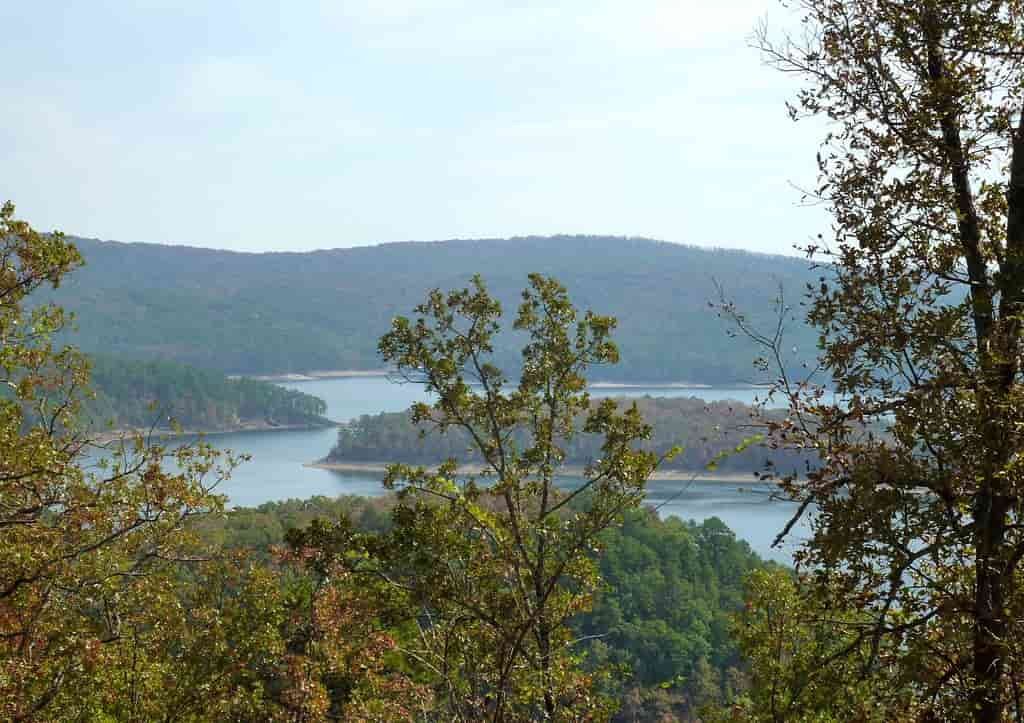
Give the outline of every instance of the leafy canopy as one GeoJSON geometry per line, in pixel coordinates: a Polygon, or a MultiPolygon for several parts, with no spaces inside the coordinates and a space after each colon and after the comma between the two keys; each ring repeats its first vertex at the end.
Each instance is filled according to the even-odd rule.
{"type": "MultiPolygon", "coordinates": [[[[839,396],[783,375],[779,387],[792,403],[788,420],[769,425],[775,445],[817,450],[821,463],[803,480],[783,480],[802,511],[815,508],[814,533],[802,554],[808,620],[834,628],[850,654],[867,656],[857,668],[864,677],[885,671],[887,684],[861,688],[879,710],[934,719],[1002,720],[1021,715],[1022,633],[1021,561],[1024,557],[1022,326],[1024,294],[1024,7],[1019,0],[976,2],[965,0],[802,0],[795,4],[802,21],[800,34],[775,40],[763,28],[757,39],[768,61],[805,82],[791,110],[794,117],[822,115],[831,122],[818,158],[821,181],[813,194],[833,212],[833,236],[809,247],[811,255],[829,262],[810,291],[808,320],[820,330],[821,364],[839,396]]],[[[761,337],[777,353],[778,338],[761,337]]],[[[832,655],[818,662],[848,665],[832,655]]]]}
{"type": "Polygon", "coordinates": [[[314,528],[293,543],[348,556],[357,567],[375,569],[404,594],[417,613],[417,632],[407,646],[426,671],[450,717],[460,720],[509,720],[603,718],[610,714],[610,704],[594,690],[601,673],[583,671],[569,622],[588,608],[599,581],[593,558],[601,533],[642,501],[646,482],[662,458],[637,446],[652,435],[635,406],[621,409],[611,399],[592,406],[584,374],[594,365],[616,363],[619,354],[611,338],[615,320],[589,312],[578,314],[560,283],[531,274],[513,328],[524,337],[521,378],[515,386],[491,360],[503,310],[477,276],[468,288],[445,293],[435,289],[416,310],[416,319],[397,317],[379,349],[406,382],[422,383],[435,401],[414,406],[412,421],[440,435],[457,430],[466,436],[482,469],[462,472],[453,458],[435,468],[391,464],[384,484],[398,492],[390,533],[357,546],[343,528],[314,528]],[[603,436],[600,456],[587,465],[584,481],[569,493],[555,486],[568,443],[581,432],[603,436]]]}

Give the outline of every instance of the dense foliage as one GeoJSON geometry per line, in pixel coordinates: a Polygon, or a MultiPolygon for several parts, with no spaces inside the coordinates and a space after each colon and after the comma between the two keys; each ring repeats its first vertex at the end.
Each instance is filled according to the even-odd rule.
{"type": "MultiPolygon", "coordinates": [[[[846,403],[838,404],[810,381],[781,376],[791,407],[786,420],[769,428],[776,443],[821,451],[823,464],[804,480],[784,480],[802,510],[814,507],[813,534],[798,556],[806,574],[783,603],[807,625],[806,630],[761,617],[757,635],[747,636],[758,678],[779,694],[757,696],[745,716],[753,720],[847,720],[858,707],[883,720],[968,720],[991,723],[1024,718],[1024,273],[1024,4],[1018,0],[801,0],[793,5],[801,20],[799,35],[777,38],[764,31],[758,39],[768,61],[804,82],[792,107],[793,115],[825,117],[829,127],[818,156],[820,180],[815,193],[833,215],[832,235],[807,251],[830,263],[807,303],[808,318],[821,332],[819,364],[846,403]],[[828,677],[878,682],[827,695],[828,677]],[[772,655],[765,640],[795,644],[793,656],[772,655]],[[866,434],[874,422],[888,425],[889,435],[866,434]],[[806,671],[827,669],[815,685],[806,671]]],[[[761,336],[771,357],[780,348],[778,337],[761,336]]]]}
{"type": "Polygon", "coordinates": [[[94,422],[100,424],[110,422],[122,428],[166,427],[171,419],[184,428],[211,431],[249,426],[321,425],[330,423],[325,418],[326,404],[317,397],[269,383],[245,378],[230,379],[221,374],[167,361],[132,361],[95,354],[92,358],[91,378],[97,396],[88,402],[88,411],[94,422]]]}
{"type": "MultiPolygon", "coordinates": [[[[645,398],[615,400],[622,410],[635,403],[641,414],[653,427],[652,438],[640,445],[661,455],[679,444],[683,451],[663,463],[663,468],[706,471],[709,467],[725,471],[752,473],[762,471],[769,458],[778,470],[804,472],[808,458],[796,450],[769,450],[751,438],[751,407],[735,401],[706,402],[697,398],[645,398]]],[[[379,462],[387,460],[418,464],[438,462],[451,457],[468,463],[479,462],[479,456],[472,453],[470,437],[454,429],[443,435],[433,433],[427,426],[414,424],[408,412],[365,415],[339,428],[337,443],[326,458],[326,462],[379,462]]],[[[566,462],[579,467],[601,457],[601,439],[599,435],[582,433],[565,444],[566,462]]],[[[527,435],[522,429],[518,435],[521,442],[527,435]]]]}
{"type": "Polygon", "coordinates": [[[30,300],[44,284],[55,285],[81,262],[76,250],[61,234],[40,234],[15,217],[12,204],[0,210],[0,379],[6,392],[0,397],[0,719],[43,721],[397,720],[430,703],[430,695],[384,661],[394,642],[381,630],[380,611],[367,605],[373,585],[348,583],[342,570],[327,578],[309,571],[302,561],[277,554],[273,565],[224,552],[200,539],[198,521],[223,509],[223,497],[211,493],[238,461],[201,443],[168,448],[149,444],[143,436],[123,438],[100,463],[91,457],[92,441],[80,415],[80,403],[88,389],[88,360],[74,348],[53,346],[52,336],[67,320],[62,309],[30,300]]]}
{"type": "MultiPolygon", "coordinates": [[[[385,537],[367,541],[368,565],[385,569],[390,584],[407,596],[418,623],[414,655],[431,673],[443,717],[462,721],[606,718],[614,702],[597,693],[606,670],[583,670],[574,647],[570,620],[588,609],[599,580],[591,554],[601,534],[643,501],[647,481],[666,456],[639,448],[653,433],[634,405],[621,410],[611,399],[591,404],[586,377],[592,367],[616,363],[620,357],[612,336],[617,320],[590,311],[578,312],[560,282],[532,273],[510,326],[523,338],[521,374],[516,385],[494,361],[494,341],[507,322],[502,307],[477,275],[467,287],[447,292],[434,289],[409,317],[396,317],[378,345],[382,355],[407,381],[420,381],[433,400],[412,405],[412,423],[428,425],[442,435],[457,430],[470,438],[481,469],[456,473],[456,458],[432,467],[389,464],[384,486],[396,490],[395,527],[385,537]],[[583,432],[599,436],[601,455],[581,472],[579,486],[568,492],[557,487],[569,444],[583,432]]],[[[353,559],[346,524],[308,529],[298,543],[329,559],[353,559]]]]}
{"type": "Polygon", "coordinates": [[[0,382],[6,391],[0,398],[0,718],[5,720],[44,719],[96,719],[91,690],[99,693],[114,671],[106,667],[152,629],[153,617],[168,615],[179,595],[167,582],[180,561],[194,557],[197,542],[185,527],[189,519],[221,508],[223,500],[209,491],[232,465],[202,445],[185,446],[174,452],[136,440],[125,443],[104,466],[86,464],[87,437],[79,426],[79,397],[88,380],[86,360],[74,349],[54,346],[51,335],[66,321],[62,308],[43,305],[28,310],[29,296],[45,285],[56,285],[81,262],[76,249],[59,234],[41,235],[15,216],[10,203],[0,209],[0,382]],[[161,466],[169,454],[177,464],[172,473],[161,466]]]}
{"type": "MultiPolygon", "coordinates": [[[[731,616],[743,609],[744,579],[755,570],[779,569],[765,563],[716,518],[697,523],[671,518],[662,521],[649,509],[628,513],[622,527],[601,534],[598,562],[604,585],[597,595],[592,610],[579,614],[571,624],[593,664],[613,663],[622,667],[605,688],[619,706],[616,721],[692,720],[699,707],[744,695],[749,687],[744,666],[729,631],[731,616]]],[[[201,535],[210,542],[230,548],[244,549],[267,561],[271,547],[284,544],[286,530],[307,527],[315,520],[350,519],[355,530],[377,533],[389,530],[395,499],[389,496],[376,498],[317,498],[263,504],[257,508],[233,510],[222,517],[204,519],[200,524],[201,535]]]]}
{"type": "Polygon", "coordinates": [[[623,526],[603,534],[599,564],[604,588],[596,600],[592,611],[580,616],[575,625],[594,660],[624,665],[628,673],[613,678],[612,688],[621,720],[692,719],[707,705],[734,700],[748,688],[742,661],[730,631],[731,616],[742,609],[745,579],[755,569],[776,569],[766,565],[716,517],[698,524],[673,517],[661,521],[652,510],[638,510],[626,516],[623,526]]]}
{"type": "Polygon", "coordinates": [[[845,599],[834,590],[822,590],[813,583],[780,568],[755,570],[748,578],[745,604],[731,626],[732,637],[745,659],[749,685],[726,706],[715,706],[713,721],[824,723],[853,720],[868,723],[920,720],[914,713],[913,697],[900,683],[898,666],[876,664],[875,641],[857,633],[872,626],[871,612],[858,609],[856,601],[845,599]],[[878,705],[878,698],[885,698],[886,705],[878,705]]]}
{"type": "MultiPolygon", "coordinates": [[[[697,248],[642,239],[612,237],[560,236],[387,245],[306,253],[249,254],[162,245],[109,243],[76,239],[87,264],[51,298],[76,311],[79,333],[68,338],[86,351],[136,359],[164,358],[229,373],[262,374],[330,369],[374,369],[383,366],[375,345],[395,315],[406,311],[432,287],[450,288],[465,284],[474,273],[485,270],[492,294],[512,309],[529,273],[540,272],[560,279],[580,306],[598,306],[619,320],[617,337],[623,349],[621,365],[594,370],[595,379],[726,383],[752,379],[753,346],[727,336],[706,303],[717,296],[715,280],[747,307],[765,309],[782,284],[795,297],[810,278],[805,262],[793,258],[697,248]]],[[[521,340],[511,333],[497,340],[497,359],[510,371],[518,364],[521,340]]],[[[814,348],[814,337],[803,327],[790,341],[804,349],[814,348]]]]}

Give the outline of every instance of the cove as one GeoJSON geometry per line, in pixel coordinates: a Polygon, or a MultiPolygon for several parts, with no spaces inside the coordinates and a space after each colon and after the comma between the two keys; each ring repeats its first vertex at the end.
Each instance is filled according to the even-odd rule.
{"type": "MultiPolygon", "coordinates": [[[[383,494],[380,473],[347,473],[303,466],[325,456],[335,442],[335,428],[307,430],[280,430],[217,434],[205,437],[216,448],[251,455],[251,460],[238,468],[218,490],[229,497],[229,506],[256,507],[266,502],[322,496],[354,495],[373,496],[383,494]]],[[[651,482],[647,500],[663,516],[673,515],[698,521],[716,516],[760,555],[786,564],[792,561],[793,541],[778,549],[770,545],[795,510],[794,504],[772,498],[773,487],[757,482],[752,471],[750,484],[704,480],[651,482]]],[[[342,423],[365,414],[403,411],[414,402],[427,399],[420,385],[399,384],[382,377],[351,377],[281,383],[286,387],[319,396],[327,403],[327,416],[342,423]]],[[[709,402],[732,399],[750,404],[764,391],[752,388],[709,388],[634,386],[592,387],[592,396],[624,396],[697,397],[709,402]]],[[[806,526],[796,531],[796,536],[807,533],[806,526]]]]}

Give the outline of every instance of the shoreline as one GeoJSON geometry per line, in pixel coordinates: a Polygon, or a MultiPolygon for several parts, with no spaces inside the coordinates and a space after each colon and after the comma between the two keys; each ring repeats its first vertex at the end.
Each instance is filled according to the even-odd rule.
{"type": "Polygon", "coordinates": [[[274,425],[263,422],[246,423],[225,428],[211,429],[184,429],[180,431],[164,428],[120,428],[97,433],[93,439],[96,444],[105,445],[115,442],[140,436],[168,439],[191,437],[205,437],[254,432],[283,431],[310,431],[337,427],[341,423],[330,421],[323,424],[288,424],[274,425]]]}
{"type": "Polygon", "coordinates": [[[335,379],[358,378],[378,378],[388,376],[391,372],[385,369],[375,370],[315,370],[302,373],[287,373],[263,375],[226,375],[230,379],[246,378],[258,381],[277,382],[302,382],[335,379]]]}
{"type": "MultiPolygon", "coordinates": [[[[339,369],[337,370],[314,370],[310,371],[256,375],[234,374],[226,375],[230,379],[248,378],[259,381],[276,382],[303,382],[336,379],[365,378],[383,378],[392,374],[394,370],[384,369],[355,370],[351,369],[339,369]]],[[[643,389],[748,390],[768,389],[771,385],[755,384],[748,382],[739,382],[714,384],[686,381],[635,382],[603,381],[597,380],[587,386],[591,389],[643,389]]]]}
{"type": "Polygon", "coordinates": [[[769,390],[772,385],[760,385],[747,383],[713,384],[690,382],[657,382],[647,383],[625,382],[607,382],[597,381],[588,385],[588,389],[656,389],[660,390],[667,389],[720,390],[769,390]]]}
{"type": "MultiPolygon", "coordinates": [[[[624,382],[602,382],[598,381],[588,385],[588,389],[686,389],[705,390],[717,388],[713,385],[699,383],[679,382],[642,383],[624,382]]],[[[731,386],[723,386],[718,388],[726,389],[739,388],[731,386]]]]}
{"type": "MultiPolygon", "coordinates": [[[[753,474],[707,472],[703,470],[681,470],[668,469],[657,471],[650,477],[650,481],[687,481],[694,480],[727,483],[743,483],[765,485],[773,483],[760,480],[753,474]]],[[[388,462],[328,462],[318,461],[303,464],[303,467],[339,472],[358,473],[385,473],[388,462]]],[[[562,476],[582,476],[584,469],[581,465],[567,465],[561,469],[562,476]]],[[[482,469],[480,465],[460,465],[457,472],[461,474],[479,474],[482,469]]]]}

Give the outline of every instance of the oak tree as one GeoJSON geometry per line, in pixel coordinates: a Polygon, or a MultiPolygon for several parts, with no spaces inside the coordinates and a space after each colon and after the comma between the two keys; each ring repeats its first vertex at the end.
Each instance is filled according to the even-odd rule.
{"type": "MultiPolygon", "coordinates": [[[[813,508],[813,533],[798,560],[815,595],[827,592],[835,607],[860,613],[833,617],[851,651],[866,652],[862,673],[896,666],[896,678],[873,691],[878,705],[902,705],[908,689],[916,702],[916,715],[992,722],[1023,715],[1021,685],[1024,681],[1022,562],[1024,555],[1024,387],[1021,378],[1024,297],[1024,5],[1018,0],[797,0],[800,30],[780,38],[762,27],[756,41],[770,63],[804,81],[790,113],[826,118],[828,131],[818,156],[820,182],[812,194],[832,212],[833,232],[807,249],[821,264],[821,282],[810,289],[809,319],[820,331],[820,361],[837,395],[788,378],[779,384],[791,407],[787,421],[772,426],[774,444],[816,450],[821,463],[802,479],[782,479],[802,513],[813,508]]],[[[769,334],[761,339],[776,352],[779,337],[769,334]]]]}
{"type": "Polygon", "coordinates": [[[0,533],[0,719],[68,719],[64,701],[77,705],[93,678],[102,648],[125,645],[138,629],[145,602],[166,582],[160,573],[172,565],[196,559],[197,545],[186,524],[194,516],[222,508],[222,499],[212,491],[234,462],[219,458],[206,444],[188,445],[172,451],[141,438],[124,439],[107,453],[107,464],[96,464],[92,439],[79,418],[82,398],[87,393],[88,361],[73,348],[56,346],[52,336],[68,322],[63,309],[38,302],[35,297],[46,286],[55,286],[83,261],[74,247],[59,233],[42,234],[14,216],[14,206],[7,202],[0,212],[0,533]]]}
{"type": "Polygon", "coordinates": [[[595,673],[583,670],[569,622],[588,608],[599,581],[594,562],[600,534],[642,501],[646,482],[663,458],[641,446],[652,434],[634,405],[623,409],[611,400],[591,402],[585,374],[592,366],[617,362],[618,352],[610,337],[616,320],[589,312],[579,313],[556,280],[531,274],[512,328],[525,340],[520,377],[515,385],[491,360],[495,338],[501,330],[502,309],[477,276],[468,288],[445,293],[435,289],[412,318],[398,317],[380,343],[381,354],[404,380],[423,384],[433,401],[413,406],[412,419],[431,433],[461,432],[470,440],[464,467],[452,458],[435,468],[397,464],[389,467],[385,485],[397,491],[393,530],[370,549],[377,571],[404,595],[416,622],[402,649],[434,684],[445,717],[460,720],[571,720],[608,717],[611,707],[595,690],[595,673]],[[590,461],[575,484],[559,487],[568,443],[580,433],[602,437],[601,454],[590,461]]]}

